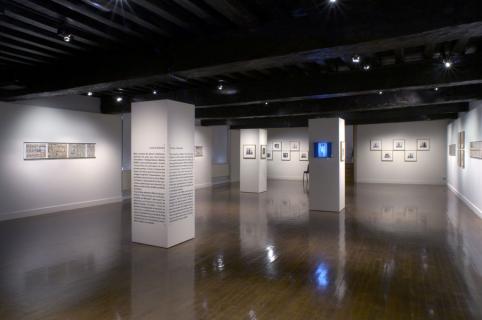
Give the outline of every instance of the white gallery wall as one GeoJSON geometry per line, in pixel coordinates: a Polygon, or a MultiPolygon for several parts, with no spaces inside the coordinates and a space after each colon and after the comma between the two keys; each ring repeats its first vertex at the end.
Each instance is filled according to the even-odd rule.
{"type": "Polygon", "coordinates": [[[233,129],[235,130],[230,130],[230,178],[231,182],[239,182],[240,180],[240,130],[233,129]]]}
{"type": "Polygon", "coordinates": [[[211,163],[212,155],[212,129],[208,127],[195,126],[195,135],[194,142],[195,146],[200,146],[203,150],[202,156],[195,156],[194,160],[195,164],[194,168],[195,186],[197,188],[208,187],[212,185],[212,161],[211,163]]]}
{"type": "Polygon", "coordinates": [[[362,125],[356,126],[355,170],[357,183],[383,183],[406,184],[423,184],[444,185],[446,181],[446,132],[447,120],[429,121],[362,125]],[[370,151],[370,140],[382,140],[382,150],[393,150],[393,139],[405,139],[405,150],[416,150],[416,139],[430,139],[430,151],[417,151],[417,162],[405,162],[403,151],[393,151],[393,162],[381,162],[381,151],[370,151]]]}
{"type": "Polygon", "coordinates": [[[2,151],[0,155],[0,219],[7,219],[52,212],[118,201],[122,200],[121,189],[121,123],[119,115],[110,115],[13,104],[1,103],[2,115],[0,119],[0,147],[2,151]],[[96,159],[40,160],[24,161],[23,156],[23,142],[49,142],[96,143],[96,159]]]}
{"type": "Polygon", "coordinates": [[[447,145],[454,144],[458,144],[458,133],[465,130],[465,168],[460,168],[457,163],[457,156],[449,156],[447,151],[445,154],[447,161],[447,185],[453,191],[474,211],[482,218],[482,159],[470,158],[470,142],[475,141],[482,141],[482,101],[471,102],[470,112],[460,114],[459,118],[449,124],[447,128],[447,145]]]}

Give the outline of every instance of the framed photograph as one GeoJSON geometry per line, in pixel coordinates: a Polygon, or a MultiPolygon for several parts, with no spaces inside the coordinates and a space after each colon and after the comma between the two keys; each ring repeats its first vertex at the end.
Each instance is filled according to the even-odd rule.
{"type": "Polygon", "coordinates": [[[299,141],[290,141],[289,144],[290,147],[290,151],[299,151],[300,149],[300,145],[299,141]]]}
{"type": "Polygon", "coordinates": [[[391,151],[382,151],[382,159],[380,160],[385,161],[389,161],[387,162],[393,161],[393,151],[389,150],[391,151]]]}
{"type": "Polygon", "coordinates": [[[416,162],[417,160],[417,151],[405,151],[405,162],[416,162]]]}
{"type": "Polygon", "coordinates": [[[299,154],[299,160],[302,161],[307,161],[309,160],[309,156],[308,151],[301,151],[299,154]]]}
{"type": "Polygon", "coordinates": [[[269,160],[273,160],[273,154],[272,150],[267,150],[266,155],[266,159],[269,160]]]}
{"type": "Polygon", "coordinates": [[[67,159],[68,153],[68,144],[66,143],[48,143],[48,158],[51,159],[67,159]]]}
{"type": "Polygon", "coordinates": [[[287,150],[283,150],[281,154],[281,160],[284,161],[290,161],[291,159],[291,155],[290,151],[287,150]]]}
{"type": "Polygon", "coordinates": [[[373,151],[382,151],[382,141],[380,140],[371,140],[370,143],[370,150],[373,151]]]}
{"type": "Polygon", "coordinates": [[[195,157],[202,157],[203,155],[203,146],[195,146],[195,157]]]}
{"type": "Polygon", "coordinates": [[[243,145],[243,159],[256,159],[256,145],[243,145]]]}
{"type": "Polygon", "coordinates": [[[459,131],[459,149],[465,149],[465,131],[461,131],[460,133],[459,131]]]}
{"type": "Polygon", "coordinates": [[[458,159],[458,163],[459,167],[463,169],[464,167],[465,169],[465,150],[462,149],[457,151],[459,152],[458,159]]]}
{"type": "Polygon", "coordinates": [[[449,156],[456,156],[456,144],[450,144],[448,148],[449,150],[449,156]]]}
{"type": "Polygon", "coordinates": [[[473,158],[478,159],[482,159],[482,141],[472,141],[474,142],[470,142],[470,157],[473,158]]]}
{"type": "Polygon", "coordinates": [[[47,157],[47,143],[32,143],[26,142],[28,143],[24,143],[24,159],[27,160],[33,160],[46,159],[47,157]]]}
{"type": "Polygon", "coordinates": [[[430,140],[428,139],[417,139],[417,151],[429,151],[430,149],[430,140]]]}
{"type": "Polygon", "coordinates": [[[401,139],[394,139],[393,142],[393,150],[396,151],[404,151],[405,149],[405,140],[401,139]]]}
{"type": "Polygon", "coordinates": [[[260,148],[260,158],[262,159],[266,159],[267,157],[267,145],[261,145],[260,148]]]}
{"type": "Polygon", "coordinates": [[[272,145],[272,151],[281,151],[282,149],[282,142],[280,141],[274,141],[272,145]]]}
{"type": "Polygon", "coordinates": [[[341,141],[340,144],[340,162],[344,162],[345,160],[345,156],[346,150],[345,145],[345,141],[341,141]]]}

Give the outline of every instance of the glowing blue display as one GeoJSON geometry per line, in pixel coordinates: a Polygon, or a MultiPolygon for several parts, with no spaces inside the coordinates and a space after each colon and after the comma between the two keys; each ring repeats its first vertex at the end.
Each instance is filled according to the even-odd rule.
{"type": "Polygon", "coordinates": [[[331,146],[331,142],[326,142],[320,141],[314,143],[314,158],[331,158],[332,150],[331,146]]]}
{"type": "Polygon", "coordinates": [[[315,279],[318,287],[325,288],[327,287],[329,283],[328,274],[328,268],[325,264],[321,263],[319,263],[315,271],[315,279]]]}

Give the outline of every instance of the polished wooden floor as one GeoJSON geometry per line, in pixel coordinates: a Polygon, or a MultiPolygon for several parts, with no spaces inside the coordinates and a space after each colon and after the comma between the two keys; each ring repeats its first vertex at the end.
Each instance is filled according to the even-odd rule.
{"type": "Polygon", "coordinates": [[[482,221],[444,187],[429,186],[358,185],[348,190],[346,212],[339,214],[308,211],[307,197],[299,182],[278,181],[269,183],[269,191],[263,194],[240,194],[238,186],[234,185],[198,190],[197,195],[196,239],[168,250],[130,243],[130,202],[102,206],[0,223],[0,319],[238,319],[365,319],[482,319],[482,221]]]}

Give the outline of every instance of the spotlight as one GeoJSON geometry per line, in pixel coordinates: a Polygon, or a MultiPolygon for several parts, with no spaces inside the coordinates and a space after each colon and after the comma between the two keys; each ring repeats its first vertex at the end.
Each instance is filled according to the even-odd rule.
{"type": "Polygon", "coordinates": [[[154,89],[152,93],[154,94],[152,95],[157,95],[158,92],[155,90],[154,89]]]}
{"type": "Polygon", "coordinates": [[[219,83],[217,87],[218,90],[221,91],[222,91],[224,87],[222,83],[219,83]]]}
{"type": "Polygon", "coordinates": [[[446,69],[450,69],[452,67],[453,63],[449,60],[446,60],[443,62],[446,69]]]}
{"type": "Polygon", "coordinates": [[[354,55],[352,58],[352,62],[357,64],[361,62],[361,57],[358,55],[354,55]]]}
{"type": "Polygon", "coordinates": [[[57,32],[57,35],[61,38],[66,42],[72,42],[70,41],[74,38],[73,37],[72,33],[67,30],[68,29],[63,28],[59,28],[57,32]]]}
{"type": "Polygon", "coordinates": [[[337,0],[328,0],[330,1],[328,2],[333,4],[337,2],[337,0]]]}
{"type": "Polygon", "coordinates": [[[266,106],[270,103],[266,101],[264,104],[265,104],[266,106]]]}
{"type": "Polygon", "coordinates": [[[439,88],[437,87],[433,89],[435,90],[433,91],[439,91],[439,88]]]}
{"type": "Polygon", "coordinates": [[[371,66],[368,64],[367,64],[363,66],[363,68],[366,72],[367,71],[371,69],[371,66]]]}
{"type": "Polygon", "coordinates": [[[122,102],[123,100],[123,98],[121,97],[117,97],[116,100],[118,102],[122,102]]]}
{"type": "Polygon", "coordinates": [[[379,90],[381,91],[378,91],[378,94],[381,95],[383,94],[383,91],[379,90]]]}
{"type": "Polygon", "coordinates": [[[90,91],[87,93],[88,96],[92,96],[93,94],[94,93],[90,91]]]}

